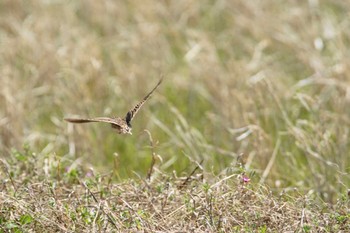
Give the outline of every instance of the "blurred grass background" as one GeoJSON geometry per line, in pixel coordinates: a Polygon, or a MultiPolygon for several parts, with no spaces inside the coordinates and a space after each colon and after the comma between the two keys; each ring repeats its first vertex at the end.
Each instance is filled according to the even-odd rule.
{"type": "Polygon", "coordinates": [[[2,157],[9,156],[12,148],[21,148],[26,143],[45,160],[51,155],[104,172],[114,171],[120,179],[135,176],[134,172],[145,176],[151,163],[150,140],[144,129],[149,130],[156,145],[153,149],[162,158],[157,161],[158,170],[170,172],[176,171],[178,175],[188,174],[201,160],[204,170],[214,174],[227,174],[236,160],[241,160],[254,181],[266,183],[277,190],[293,187],[312,192],[329,201],[334,201],[338,195],[348,188],[350,164],[349,154],[350,52],[350,3],[338,0],[280,1],[181,1],[116,1],[2,0],[0,5],[0,149],[2,157]],[[161,74],[165,75],[165,81],[133,121],[133,136],[118,135],[106,124],[70,125],[63,121],[64,116],[122,116],[156,84],[161,74]]]}

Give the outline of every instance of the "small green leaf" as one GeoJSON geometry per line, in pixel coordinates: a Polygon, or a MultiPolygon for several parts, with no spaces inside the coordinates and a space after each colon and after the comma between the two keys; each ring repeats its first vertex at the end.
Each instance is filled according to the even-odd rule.
{"type": "Polygon", "coordinates": [[[312,227],[308,225],[304,225],[306,226],[303,226],[303,232],[307,232],[306,233],[310,232],[311,228],[312,227]]]}
{"type": "Polygon", "coordinates": [[[14,229],[20,227],[16,224],[11,222],[9,223],[7,223],[5,227],[7,229],[14,229]]]}
{"type": "Polygon", "coordinates": [[[27,215],[22,215],[20,219],[20,222],[22,225],[29,224],[33,221],[33,219],[31,215],[25,214],[27,215]]]}

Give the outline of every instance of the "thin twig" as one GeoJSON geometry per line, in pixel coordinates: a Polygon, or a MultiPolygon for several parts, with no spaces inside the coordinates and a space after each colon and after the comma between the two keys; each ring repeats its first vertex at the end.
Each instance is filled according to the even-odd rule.
{"type": "MultiPolygon", "coordinates": [[[[118,229],[118,228],[112,217],[110,215],[104,211],[103,207],[102,205],[101,210],[108,218],[111,224],[117,229],[118,229]]],[[[88,191],[93,198],[96,203],[100,205],[100,204],[96,197],[95,196],[88,187],[85,183],[86,182],[81,182],[82,184],[88,191]]]]}
{"type": "Polygon", "coordinates": [[[198,164],[197,165],[194,170],[193,170],[189,176],[188,175],[186,179],[179,187],[179,189],[182,189],[188,182],[195,173],[201,166],[204,160],[203,158],[202,161],[198,164]]]}
{"type": "Polygon", "coordinates": [[[147,180],[150,181],[152,173],[153,173],[153,169],[156,161],[155,157],[155,153],[154,149],[155,147],[153,139],[151,134],[148,130],[144,130],[148,135],[149,136],[150,144],[152,152],[152,159],[150,167],[147,173],[147,180]]]}
{"type": "Polygon", "coordinates": [[[5,170],[5,172],[9,178],[12,185],[15,191],[14,196],[16,196],[17,190],[17,188],[8,170],[8,168],[6,164],[3,160],[0,160],[2,162],[4,170],[5,170]]]}

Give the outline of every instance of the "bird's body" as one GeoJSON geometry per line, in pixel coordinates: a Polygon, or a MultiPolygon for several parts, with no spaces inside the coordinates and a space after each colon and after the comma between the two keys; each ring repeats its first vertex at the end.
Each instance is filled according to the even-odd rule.
{"type": "Polygon", "coordinates": [[[112,128],[116,129],[117,133],[122,134],[132,134],[131,131],[132,128],[131,123],[132,120],[143,105],[150,97],[152,93],[156,90],[163,80],[161,78],[160,80],[150,93],[145,96],[142,101],[141,101],[136,105],[129,111],[127,113],[125,117],[124,118],[118,117],[111,118],[109,117],[84,118],[67,118],[63,119],[65,120],[72,123],[86,123],[97,122],[110,123],[112,127],[112,128]]]}

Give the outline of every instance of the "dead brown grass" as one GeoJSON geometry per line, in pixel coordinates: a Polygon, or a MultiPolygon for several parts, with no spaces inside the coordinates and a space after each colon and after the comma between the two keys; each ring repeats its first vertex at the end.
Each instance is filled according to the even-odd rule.
{"type": "Polygon", "coordinates": [[[282,193],[278,196],[273,195],[269,188],[249,182],[243,182],[242,174],[236,173],[229,175],[215,177],[198,171],[191,176],[183,178],[169,175],[152,174],[151,179],[141,179],[129,180],[119,184],[111,183],[112,174],[102,175],[78,167],[62,169],[64,162],[50,158],[45,159],[47,166],[43,168],[36,166],[40,163],[32,152],[15,152],[11,161],[2,161],[2,177],[0,197],[0,230],[8,232],[127,232],[263,232],[349,232],[349,198],[339,199],[336,206],[332,207],[326,204],[309,198],[309,194],[300,192],[296,189],[282,193]]]}

